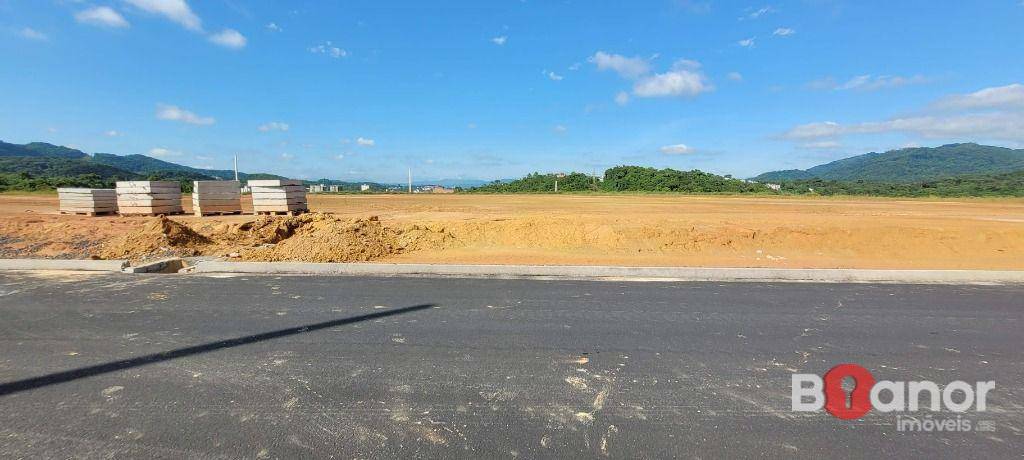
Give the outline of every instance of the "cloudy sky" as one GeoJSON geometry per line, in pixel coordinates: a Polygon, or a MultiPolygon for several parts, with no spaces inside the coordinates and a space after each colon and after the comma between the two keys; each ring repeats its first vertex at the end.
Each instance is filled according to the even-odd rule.
{"type": "Polygon", "coordinates": [[[769,170],[802,167],[874,150],[969,141],[1024,147],[1024,0],[981,0],[968,2],[803,0],[762,2],[699,0],[661,0],[621,2],[512,0],[426,2],[219,0],[0,0],[0,139],[10,142],[48,141],[92,152],[140,153],[198,167],[229,168],[236,153],[242,170],[272,172],[295,177],[400,181],[410,167],[418,178],[508,178],[534,171],[597,171],[619,164],[699,169],[745,177],[769,170]]]}

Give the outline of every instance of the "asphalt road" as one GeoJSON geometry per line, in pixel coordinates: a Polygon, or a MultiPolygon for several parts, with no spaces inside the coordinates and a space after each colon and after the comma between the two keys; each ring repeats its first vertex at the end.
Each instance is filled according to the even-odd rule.
{"type": "MultiPolygon", "coordinates": [[[[621,282],[403,278],[133,275],[0,274],[0,458],[76,457],[371,458],[446,457],[478,458],[609,457],[615,458],[724,457],[1012,457],[1024,453],[1024,287],[806,284],[631,283],[621,282]],[[993,432],[897,432],[894,414],[873,413],[858,421],[839,420],[825,413],[791,413],[790,383],[793,372],[821,374],[843,361],[862,364],[879,380],[996,381],[986,412],[961,415],[974,422],[990,422],[993,432]]],[[[933,418],[956,418],[946,411],[933,418]]]]}

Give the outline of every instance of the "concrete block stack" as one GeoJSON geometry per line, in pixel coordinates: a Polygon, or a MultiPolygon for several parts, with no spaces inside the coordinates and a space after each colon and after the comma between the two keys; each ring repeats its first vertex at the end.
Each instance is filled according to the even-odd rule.
{"type": "Polygon", "coordinates": [[[231,180],[222,180],[220,181],[194,181],[193,186],[192,201],[193,213],[198,216],[220,214],[241,214],[241,189],[240,182],[231,180]]]}
{"type": "Polygon", "coordinates": [[[164,214],[182,214],[181,197],[181,188],[179,183],[174,181],[118,181],[116,185],[118,212],[123,215],[146,215],[150,216],[164,214]]]}
{"type": "Polygon", "coordinates": [[[79,214],[92,216],[117,212],[117,202],[115,189],[66,188],[58,188],[59,206],[59,210],[61,214],[79,214]]]}
{"type": "Polygon", "coordinates": [[[254,212],[258,214],[286,214],[291,215],[298,214],[308,211],[306,192],[301,180],[284,180],[252,180],[248,181],[252,196],[254,212]]]}

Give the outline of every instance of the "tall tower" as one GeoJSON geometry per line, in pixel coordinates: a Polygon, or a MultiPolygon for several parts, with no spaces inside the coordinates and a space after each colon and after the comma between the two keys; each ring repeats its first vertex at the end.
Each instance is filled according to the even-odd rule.
{"type": "Polygon", "coordinates": [[[412,184],[412,179],[411,168],[409,168],[408,173],[408,193],[413,193],[412,184]]]}
{"type": "Polygon", "coordinates": [[[234,168],[234,179],[235,181],[239,181],[238,169],[237,164],[237,154],[235,154],[233,158],[234,168]]]}

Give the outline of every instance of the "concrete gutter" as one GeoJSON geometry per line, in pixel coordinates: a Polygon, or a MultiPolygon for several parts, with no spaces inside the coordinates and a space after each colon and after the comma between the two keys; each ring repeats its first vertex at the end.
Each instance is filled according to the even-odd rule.
{"type": "Polygon", "coordinates": [[[0,270],[61,270],[84,271],[96,271],[119,272],[128,265],[128,261],[124,260],[76,260],[54,259],[0,259],[0,270]]]}
{"type": "Polygon", "coordinates": [[[394,264],[360,263],[233,262],[222,261],[203,261],[195,265],[193,273],[286,274],[387,276],[441,276],[495,278],[538,278],[595,279],[633,281],[708,281],[731,282],[812,282],[867,283],[945,284],[1024,284],[1024,271],[956,270],[899,270],[734,268],[662,267],[576,266],[488,265],[394,264]]]}

